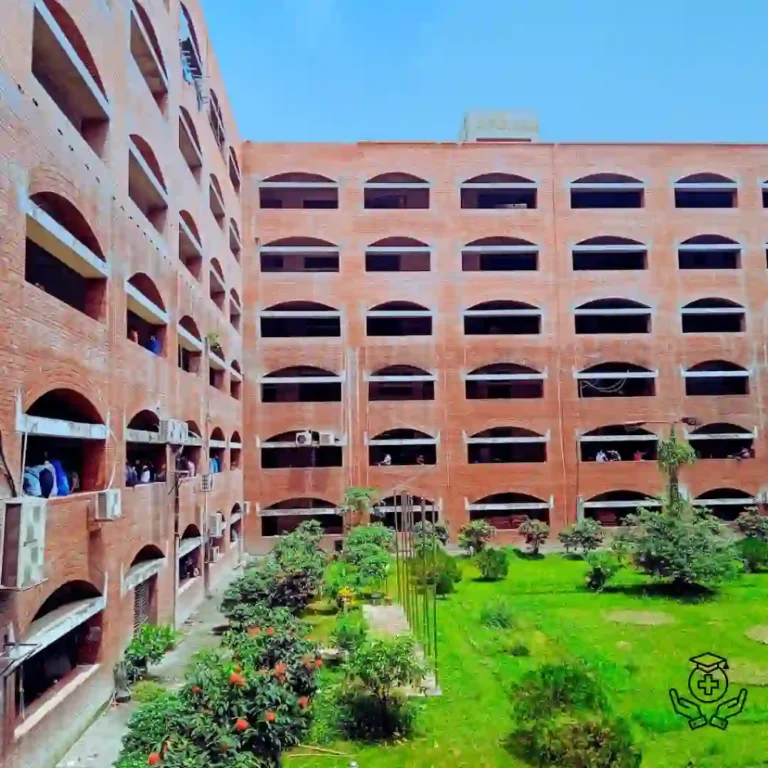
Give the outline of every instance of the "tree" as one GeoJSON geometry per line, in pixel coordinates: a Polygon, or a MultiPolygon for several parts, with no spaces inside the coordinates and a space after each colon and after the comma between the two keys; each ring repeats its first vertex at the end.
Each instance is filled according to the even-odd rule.
{"type": "Polygon", "coordinates": [[[603,533],[602,528],[596,520],[588,518],[576,523],[560,532],[558,537],[564,546],[567,552],[580,549],[582,555],[586,555],[599,547],[603,539],[603,533]]]}
{"type": "Polygon", "coordinates": [[[694,450],[687,441],[678,439],[673,424],[669,438],[660,440],[658,451],[658,464],[661,471],[668,479],[668,490],[669,512],[676,515],[679,511],[682,502],[679,492],[679,470],[685,466],[695,464],[697,456],[694,450]]]}
{"type": "Polygon", "coordinates": [[[358,525],[364,514],[370,511],[372,506],[377,502],[379,497],[378,492],[374,487],[356,487],[352,486],[346,490],[344,499],[341,506],[341,510],[344,521],[344,532],[358,525]]]}
{"type": "Polygon", "coordinates": [[[548,537],[550,532],[550,528],[548,524],[539,520],[526,517],[520,525],[519,530],[525,539],[531,554],[535,556],[539,554],[541,546],[548,537]]]}
{"type": "Polygon", "coordinates": [[[446,545],[450,536],[448,527],[446,523],[442,521],[437,521],[433,523],[428,521],[420,521],[413,526],[414,540],[414,547],[419,552],[426,550],[431,550],[433,546],[438,544],[442,546],[446,545]]]}
{"type": "Polygon", "coordinates": [[[768,541],[768,517],[761,515],[755,507],[751,507],[744,510],[738,517],[736,521],[737,528],[742,535],[748,538],[758,539],[764,541],[768,541]]]}
{"type": "Polygon", "coordinates": [[[482,551],[490,540],[496,534],[496,529],[483,520],[476,520],[468,523],[461,527],[459,534],[459,546],[476,554],[482,551]]]}

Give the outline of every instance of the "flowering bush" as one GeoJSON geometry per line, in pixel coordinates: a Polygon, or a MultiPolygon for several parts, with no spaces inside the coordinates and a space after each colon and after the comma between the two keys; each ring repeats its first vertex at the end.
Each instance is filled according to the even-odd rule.
{"type": "Polygon", "coordinates": [[[526,517],[521,524],[519,528],[520,533],[524,538],[531,554],[537,557],[541,546],[549,536],[550,528],[548,524],[539,520],[526,517]]]}

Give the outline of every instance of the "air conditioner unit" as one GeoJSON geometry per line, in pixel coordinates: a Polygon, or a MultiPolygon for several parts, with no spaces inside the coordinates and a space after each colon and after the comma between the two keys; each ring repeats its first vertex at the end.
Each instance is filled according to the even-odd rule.
{"type": "Polygon", "coordinates": [[[319,444],[327,446],[336,445],[337,443],[337,438],[334,432],[319,432],[319,444]]]}
{"type": "Polygon", "coordinates": [[[100,522],[117,520],[121,518],[121,494],[120,489],[109,489],[97,493],[94,519],[100,522]]]}
{"type": "Polygon", "coordinates": [[[201,475],[201,490],[205,493],[212,492],[214,489],[214,479],[215,475],[210,473],[206,473],[201,475]]]}
{"type": "Polygon", "coordinates": [[[224,532],[224,519],[222,514],[217,512],[209,516],[209,536],[212,538],[219,538],[223,536],[224,532]]]}
{"type": "Polygon", "coordinates": [[[244,502],[242,503],[243,515],[244,517],[248,517],[250,513],[251,507],[251,502],[244,502]]]}
{"type": "Polygon", "coordinates": [[[218,562],[221,556],[221,548],[218,546],[214,546],[212,545],[208,547],[208,562],[213,563],[218,562]]]}
{"type": "Polygon", "coordinates": [[[160,421],[160,432],[166,442],[176,445],[180,445],[186,442],[189,436],[189,427],[187,423],[183,421],[172,419],[160,421]]]}
{"type": "Polygon", "coordinates": [[[312,432],[308,431],[303,431],[301,432],[297,432],[295,438],[295,444],[298,446],[311,446],[313,441],[312,432]]]}
{"type": "Polygon", "coordinates": [[[6,500],[0,504],[0,588],[19,590],[27,589],[44,581],[45,545],[46,520],[47,514],[45,499],[30,497],[6,500]]]}

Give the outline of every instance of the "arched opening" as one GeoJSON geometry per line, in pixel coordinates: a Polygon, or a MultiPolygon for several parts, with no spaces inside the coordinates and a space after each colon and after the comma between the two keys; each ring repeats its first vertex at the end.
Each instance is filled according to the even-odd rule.
{"type": "Polygon", "coordinates": [[[237,222],[232,218],[230,218],[229,225],[229,247],[235,259],[239,264],[242,247],[242,240],[237,222]]]}
{"type": "Polygon", "coordinates": [[[230,365],[230,394],[234,399],[241,400],[242,396],[242,373],[239,361],[233,360],[230,365]]]}
{"type": "Polygon", "coordinates": [[[209,286],[210,298],[219,309],[223,311],[227,293],[221,265],[217,258],[211,258],[211,268],[209,272],[209,286]]]}
{"type": "Polygon", "coordinates": [[[195,84],[198,95],[198,106],[202,108],[202,94],[203,64],[199,42],[191,15],[185,5],[181,2],[179,18],[179,36],[181,52],[182,68],[184,79],[189,83],[195,84]]]}
{"type": "Polygon", "coordinates": [[[223,156],[226,144],[226,134],[224,124],[223,116],[217,95],[213,89],[209,90],[209,101],[208,118],[214,138],[223,156]]]}
{"type": "Polygon", "coordinates": [[[25,281],[91,318],[101,322],[105,318],[107,277],[109,272],[101,247],[92,229],[83,215],[69,200],[51,192],[41,192],[31,196],[27,203],[24,276],[25,281]]]}
{"type": "Polygon", "coordinates": [[[230,147],[228,165],[229,175],[231,183],[236,194],[239,196],[241,189],[241,175],[240,166],[234,148],[230,147]]]}
{"type": "Polygon", "coordinates": [[[178,367],[184,371],[196,375],[200,374],[203,348],[203,343],[199,328],[192,317],[185,315],[179,320],[178,331],[178,367]]]}
{"type": "Polygon", "coordinates": [[[291,301],[271,306],[260,313],[261,335],[265,338],[296,338],[341,337],[340,311],[326,305],[311,301],[291,301]]]}
{"type": "Polygon", "coordinates": [[[208,471],[212,474],[220,473],[226,469],[225,457],[227,446],[227,442],[222,429],[218,427],[214,427],[211,432],[209,439],[209,466],[208,471]]]}
{"type": "Polygon", "coordinates": [[[214,219],[221,230],[224,231],[226,220],[226,212],[223,193],[219,181],[215,174],[210,174],[209,179],[209,207],[214,219]]]}
{"type": "Polygon", "coordinates": [[[156,624],[158,607],[157,584],[158,574],[166,562],[162,551],[154,545],[146,545],[136,554],[123,578],[123,591],[133,590],[134,596],[133,625],[134,633],[144,624],[156,624]]]}
{"type": "Polygon", "coordinates": [[[571,209],[613,209],[644,208],[644,183],[639,179],[619,173],[599,173],[582,177],[572,182],[570,186],[571,209]]]}
{"type": "Polygon", "coordinates": [[[179,213],[180,220],[179,233],[179,258],[189,272],[198,282],[202,282],[202,268],[203,258],[202,243],[197,225],[190,213],[182,209],[179,213]]]}
{"type": "Polygon", "coordinates": [[[584,369],[576,374],[579,398],[608,397],[640,397],[655,396],[657,372],[632,363],[615,361],[597,364],[584,369]]]}
{"type": "Polygon", "coordinates": [[[526,518],[537,519],[549,524],[549,517],[550,503],[529,494],[514,492],[502,492],[489,495],[475,502],[468,505],[470,520],[484,520],[498,530],[516,530],[526,518]]]}
{"type": "Polygon", "coordinates": [[[507,300],[495,300],[478,304],[464,311],[464,335],[518,335],[541,334],[541,310],[534,306],[524,302],[507,300]]]}
{"type": "Polygon", "coordinates": [[[574,310],[576,334],[620,334],[651,333],[651,308],[637,301],[619,298],[606,298],[585,303],[574,310]]]}
{"type": "Polygon", "coordinates": [[[262,536],[271,537],[293,532],[302,522],[312,520],[316,521],[322,526],[324,534],[339,536],[343,534],[343,519],[334,503],[318,498],[290,498],[266,507],[260,511],[262,536]]]}
{"type": "Polygon", "coordinates": [[[406,301],[391,301],[372,307],[366,314],[366,332],[368,337],[417,336],[429,336],[432,332],[432,313],[425,307],[414,302],[406,301]]]}
{"type": "Polygon", "coordinates": [[[597,495],[582,504],[584,518],[597,520],[602,526],[611,527],[619,527],[625,525],[625,519],[627,515],[636,513],[640,508],[651,509],[657,509],[660,505],[658,500],[646,494],[637,491],[625,490],[614,490],[597,495]]]}
{"type": "Polygon", "coordinates": [[[229,315],[230,324],[236,331],[240,332],[241,329],[242,313],[239,297],[234,289],[230,292],[229,315]]]}
{"type": "Polygon", "coordinates": [[[242,517],[242,507],[237,502],[232,508],[230,515],[229,530],[229,540],[230,548],[237,548],[243,540],[242,517]]]}
{"type": "Polygon", "coordinates": [[[735,459],[739,461],[755,458],[754,442],[755,438],[755,432],[731,423],[712,423],[700,427],[687,436],[699,459],[735,459]]]}
{"type": "Polygon", "coordinates": [[[199,473],[201,467],[202,441],[202,433],[200,428],[195,421],[187,421],[188,437],[184,444],[180,446],[176,454],[176,470],[180,479],[182,480],[194,477],[199,473]]]}
{"type": "Polygon", "coordinates": [[[712,514],[725,522],[734,522],[740,514],[748,509],[757,507],[760,501],[747,492],[732,488],[716,488],[699,495],[693,503],[696,507],[704,507],[712,514]]]}
{"type": "Polygon", "coordinates": [[[761,186],[762,196],[762,205],[763,209],[768,208],[768,180],[762,182],[761,186]]]}
{"type": "Polygon", "coordinates": [[[741,265],[741,245],[730,238],[719,235],[705,234],[689,238],[681,243],[678,247],[678,265],[680,269],[739,269],[741,265]]]}
{"type": "Polygon", "coordinates": [[[261,464],[263,469],[298,469],[339,467],[343,466],[343,453],[342,442],[334,433],[309,430],[294,430],[279,434],[261,442],[261,464]]]}
{"type": "Polygon", "coordinates": [[[129,421],[126,431],[126,454],[125,483],[127,487],[157,483],[164,483],[166,479],[166,443],[165,436],[161,436],[159,418],[154,411],[144,410],[138,413],[129,421]]]}
{"type": "Polygon", "coordinates": [[[225,354],[218,337],[215,341],[208,341],[209,385],[221,391],[225,391],[225,377],[228,369],[225,354]]]}
{"type": "Polygon", "coordinates": [[[587,432],[579,437],[580,460],[584,462],[621,462],[650,460],[656,461],[659,436],[639,426],[621,424],[603,426],[587,432]]]}
{"type": "Polygon", "coordinates": [[[705,298],[691,302],[683,307],[681,311],[683,333],[738,333],[744,331],[746,318],[745,308],[736,302],[727,299],[717,298],[705,298]]]}
{"type": "Polygon", "coordinates": [[[537,184],[530,179],[518,175],[505,173],[489,173],[471,178],[462,183],[460,191],[461,209],[537,209],[537,184]]]}
{"type": "Polygon", "coordinates": [[[167,110],[168,76],[161,48],[155,31],[148,14],[138,0],[134,0],[131,12],[130,51],[161,113],[165,115],[167,110]]]}
{"type": "Polygon", "coordinates": [[[203,163],[202,149],[196,128],[191,116],[187,110],[182,106],[180,106],[179,127],[179,148],[183,157],[195,180],[200,184],[201,176],[201,171],[203,163]]]}
{"type": "Polygon", "coordinates": [[[341,402],[342,386],[342,378],[331,371],[312,366],[292,366],[266,374],[261,381],[261,398],[263,403],[333,402],[341,402]]]}
{"type": "Polygon", "coordinates": [[[86,42],[75,22],[58,0],[44,0],[34,6],[32,38],[32,74],[54,103],[98,156],[103,156],[108,131],[109,117],[109,106],[101,76],[86,42]]]}
{"type": "Polygon", "coordinates": [[[504,236],[496,236],[478,239],[466,244],[462,250],[462,272],[482,271],[536,271],[538,267],[538,246],[524,239],[504,236]]]}
{"type": "Polygon", "coordinates": [[[265,209],[335,209],[339,208],[338,189],[338,182],[319,174],[303,172],[291,172],[271,176],[260,183],[260,208],[265,209]]]}
{"type": "Polygon", "coordinates": [[[683,177],[674,184],[675,208],[734,208],[738,206],[737,184],[734,180],[721,174],[709,172],[702,172],[683,177]]]}
{"type": "Polygon", "coordinates": [[[54,389],[40,396],[17,421],[17,431],[22,433],[23,494],[46,498],[102,489],[104,484],[103,469],[106,445],[107,429],[98,411],[89,400],[79,393],[68,389],[54,389]]]}
{"type": "Polygon", "coordinates": [[[369,466],[406,466],[435,465],[437,461],[436,449],[437,445],[437,439],[423,432],[409,428],[396,428],[380,433],[368,441],[369,449],[369,466]]]}
{"type": "Polygon", "coordinates": [[[436,376],[418,367],[407,365],[390,365],[376,371],[368,377],[369,386],[368,393],[368,401],[397,401],[416,400],[427,401],[434,400],[434,389],[436,376]]]}
{"type": "Polygon", "coordinates": [[[103,611],[107,601],[92,584],[84,581],[70,581],[61,586],[48,597],[38,610],[21,640],[23,652],[28,653],[14,674],[15,709],[20,721],[28,718],[44,704],[79,676],[86,673],[98,662],[101,650],[103,611]]]}
{"type": "Polygon", "coordinates": [[[572,247],[572,263],[574,271],[631,270],[642,270],[647,269],[647,246],[640,242],[626,237],[608,236],[597,236],[581,241],[572,247]]]}
{"type": "Polygon", "coordinates": [[[312,237],[291,237],[275,240],[260,247],[260,271],[266,273],[279,272],[339,272],[339,247],[328,241],[312,237]]]}
{"type": "Polygon", "coordinates": [[[510,426],[499,426],[480,431],[471,436],[466,438],[468,459],[468,463],[472,464],[501,463],[539,463],[547,461],[547,448],[548,436],[540,434],[528,429],[510,426]]]}
{"type": "Polygon", "coordinates": [[[160,165],[155,153],[146,140],[135,134],[131,134],[129,144],[128,195],[154,228],[161,234],[165,231],[168,208],[168,193],[160,165]]]}
{"type": "Polygon", "coordinates": [[[368,179],[364,185],[364,209],[428,209],[430,202],[430,184],[425,180],[409,173],[397,172],[389,172],[368,179]]]}
{"type": "Polygon", "coordinates": [[[528,366],[511,363],[495,363],[478,368],[465,375],[465,398],[470,400],[481,399],[533,399],[544,398],[544,380],[547,375],[528,366]]]}
{"type": "Polygon", "coordinates": [[[150,277],[143,273],[137,273],[128,280],[125,287],[127,302],[126,316],[127,338],[155,355],[164,356],[168,318],[163,300],[157,287],[150,277]]]}
{"type": "Polygon", "coordinates": [[[707,396],[748,395],[750,388],[750,374],[748,370],[737,364],[728,361],[718,360],[713,360],[700,363],[691,367],[684,373],[686,396],[707,396]]]}
{"type": "Polygon", "coordinates": [[[439,508],[432,500],[403,491],[395,495],[386,497],[376,504],[372,513],[372,517],[385,526],[402,532],[408,522],[418,523],[423,521],[434,522],[439,518],[439,508]]]}
{"type": "Polygon", "coordinates": [[[367,272],[426,272],[430,271],[431,254],[429,245],[419,240],[408,237],[387,237],[373,243],[366,248],[365,257],[365,267],[367,272]]]}
{"type": "Polygon", "coordinates": [[[179,542],[178,555],[179,592],[201,576],[203,567],[202,556],[202,547],[203,539],[199,529],[195,524],[190,524],[185,529],[179,542]]]}
{"type": "Polygon", "coordinates": [[[239,432],[235,431],[230,438],[230,468],[233,470],[237,470],[241,469],[242,440],[239,432]]]}

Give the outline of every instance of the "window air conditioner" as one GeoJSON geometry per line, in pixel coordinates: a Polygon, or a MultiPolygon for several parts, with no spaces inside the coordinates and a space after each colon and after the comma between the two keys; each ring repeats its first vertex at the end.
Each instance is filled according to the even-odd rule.
{"type": "Polygon", "coordinates": [[[224,519],[222,514],[217,512],[209,516],[209,536],[212,538],[219,538],[223,536],[224,532],[224,519]]]}
{"type": "Polygon", "coordinates": [[[98,493],[96,499],[94,519],[100,522],[113,521],[121,518],[121,494],[120,489],[108,489],[98,493]]]}
{"type": "Polygon", "coordinates": [[[319,444],[329,446],[336,445],[337,440],[336,435],[332,432],[319,432],[319,444]]]}
{"type": "Polygon", "coordinates": [[[313,441],[312,436],[312,432],[308,431],[303,431],[301,432],[297,432],[295,438],[295,444],[300,447],[307,446],[311,446],[313,441]]]}
{"type": "Polygon", "coordinates": [[[208,547],[208,562],[213,563],[218,562],[221,556],[221,548],[218,546],[214,546],[212,545],[208,547]]]}
{"type": "Polygon", "coordinates": [[[47,512],[45,499],[30,497],[24,498],[10,499],[0,503],[0,589],[23,590],[41,583],[45,580],[45,537],[47,512]]]}
{"type": "Polygon", "coordinates": [[[201,488],[202,492],[206,493],[214,491],[214,474],[207,473],[201,475],[201,488]]]}

